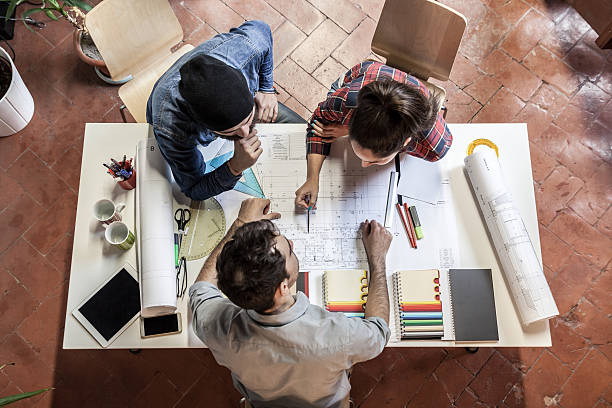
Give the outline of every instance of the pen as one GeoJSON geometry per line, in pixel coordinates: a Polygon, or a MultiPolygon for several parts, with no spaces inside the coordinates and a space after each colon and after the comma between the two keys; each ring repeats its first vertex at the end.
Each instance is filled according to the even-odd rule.
{"type": "Polygon", "coordinates": [[[308,195],[305,199],[306,203],[309,205],[307,211],[307,232],[309,235],[310,219],[310,214],[312,207],[311,205],[310,207],[310,196],[308,195]]]}
{"type": "Polygon", "coordinates": [[[178,267],[179,259],[179,241],[178,234],[176,233],[174,233],[174,242],[175,260],[175,267],[178,267]]]}
{"type": "Polygon", "coordinates": [[[408,207],[408,206],[405,202],[404,204],[404,208],[406,215],[407,220],[406,220],[409,226],[410,230],[410,234],[412,238],[413,248],[417,248],[416,240],[416,236],[414,230],[408,207]]]}

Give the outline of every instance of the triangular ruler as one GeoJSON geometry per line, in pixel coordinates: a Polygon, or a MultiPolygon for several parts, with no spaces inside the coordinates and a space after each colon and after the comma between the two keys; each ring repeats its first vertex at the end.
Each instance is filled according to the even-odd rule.
{"type": "MultiPolygon", "coordinates": [[[[234,187],[234,190],[259,198],[265,198],[263,191],[252,169],[249,168],[243,171],[243,175],[234,187]]],[[[233,152],[231,151],[218,156],[205,163],[207,166],[205,173],[207,173],[217,168],[223,164],[233,156],[233,152]]]]}

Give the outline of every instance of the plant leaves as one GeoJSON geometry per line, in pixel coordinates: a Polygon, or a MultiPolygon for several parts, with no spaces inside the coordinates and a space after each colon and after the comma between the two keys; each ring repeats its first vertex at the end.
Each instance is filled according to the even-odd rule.
{"type": "Polygon", "coordinates": [[[30,398],[30,397],[43,393],[53,388],[46,388],[40,390],[29,392],[14,395],[0,398],[0,406],[4,406],[22,399],[30,398]]]}
{"type": "Polygon", "coordinates": [[[52,10],[48,9],[46,9],[45,12],[46,15],[50,18],[56,21],[58,21],[58,17],[56,16],[55,15],[52,10]]]}
{"type": "MultiPolygon", "coordinates": [[[[24,19],[32,14],[39,12],[45,12],[45,9],[43,8],[33,8],[28,10],[23,13],[22,14],[21,18],[24,19]]],[[[31,28],[31,26],[24,21],[23,22],[24,24],[27,29],[32,32],[36,32],[31,28]]]]}
{"type": "Polygon", "coordinates": [[[86,11],[90,11],[92,8],[92,6],[84,1],[78,0],[72,0],[71,3],[72,3],[76,6],[86,11]]]}
{"type": "Polygon", "coordinates": [[[11,18],[16,7],[19,3],[19,0],[10,0],[10,3],[7,9],[7,13],[6,14],[5,19],[11,18]]]}

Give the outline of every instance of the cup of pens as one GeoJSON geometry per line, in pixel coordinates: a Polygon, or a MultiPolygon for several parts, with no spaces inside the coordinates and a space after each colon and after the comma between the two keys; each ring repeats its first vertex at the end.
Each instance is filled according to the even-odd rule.
{"type": "Polygon", "coordinates": [[[111,175],[117,182],[119,186],[126,190],[130,190],[136,188],[136,174],[135,170],[132,165],[133,158],[127,159],[125,154],[122,161],[118,161],[112,158],[111,159],[111,164],[103,163],[103,166],[107,168],[107,173],[111,175]]]}

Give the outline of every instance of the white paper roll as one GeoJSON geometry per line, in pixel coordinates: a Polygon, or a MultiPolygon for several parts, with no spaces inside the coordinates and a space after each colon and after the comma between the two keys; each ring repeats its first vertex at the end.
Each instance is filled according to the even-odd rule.
{"type": "Polygon", "coordinates": [[[491,148],[483,147],[478,149],[464,159],[467,173],[492,240],[502,266],[502,270],[510,287],[510,291],[518,311],[521,323],[526,326],[534,322],[554,317],[559,313],[555,302],[521,216],[514,204],[512,196],[506,185],[496,154],[491,148]]]}
{"type": "Polygon", "coordinates": [[[169,179],[170,170],[162,156],[154,137],[139,142],[137,156],[137,185],[139,220],[138,240],[140,273],[142,316],[146,317],[174,313],[176,309],[176,278],[174,254],[173,205],[172,191],[169,179]]]}

